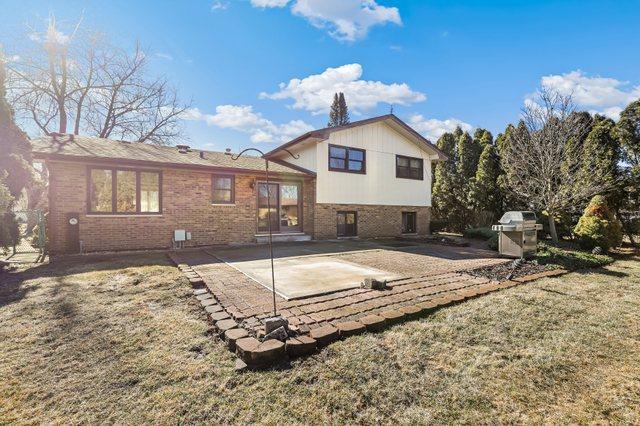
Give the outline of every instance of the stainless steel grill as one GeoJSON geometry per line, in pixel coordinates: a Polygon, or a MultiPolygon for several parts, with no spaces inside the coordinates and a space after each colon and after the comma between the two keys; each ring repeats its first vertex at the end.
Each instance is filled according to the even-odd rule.
{"type": "Polygon", "coordinates": [[[493,225],[492,229],[499,232],[499,253],[505,256],[521,258],[535,255],[537,243],[537,231],[542,229],[542,225],[536,223],[536,216],[534,212],[528,211],[510,211],[505,213],[499,221],[500,225],[493,225]]]}

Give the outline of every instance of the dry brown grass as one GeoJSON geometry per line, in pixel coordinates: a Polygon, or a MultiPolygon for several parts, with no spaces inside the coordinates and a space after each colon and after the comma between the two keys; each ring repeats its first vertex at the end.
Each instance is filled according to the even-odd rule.
{"type": "Polygon", "coordinates": [[[640,423],[640,263],[637,259],[619,261],[605,269],[583,274],[575,273],[506,290],[442,310],[426,318],[393,327],[383,333],[363,335],[337,343],[309,358],[295,361],[290,369],[235,374],[233,356],[210,336],[204,316],[191,297],[187,284],[159,253],[144,256],[108,258],[41,267],[25,272],[0,276],[0,423],[216,423],[493,423],[640,423]]]}

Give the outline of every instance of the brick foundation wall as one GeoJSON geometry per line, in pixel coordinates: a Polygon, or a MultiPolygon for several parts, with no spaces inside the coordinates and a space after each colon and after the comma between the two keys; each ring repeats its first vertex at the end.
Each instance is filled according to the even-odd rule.
{"type": "MultiPolygon", "coordinates": [[[[87,215],[87,176],[87,166],[83,164],[51,162],[47,164],[50,174],[49,190],[50,196],[50,209],[47,228],[51,255],[65,253],[66,243],[66,213],[79,213],[80,238],[85,252],[154,249],[170,248],[174,229],[184,229],[192,233],[192,239],[185,244],[191,246],[255,242],[257,200],[255,187],[250,187],[257,177],[250,175],[235,175],[235,205],[211,205],[211,173],[196,171],[173,169],[162,169],[162,215],[133,215],[119,216],[87,215]]],[[[305,232],[313,236],[313,205],[314,181],[306,180],[302,183],[303,203],[303,224],[305,232]]]]}
{"type": "Polygon", "coordinates": [[[357,229],[358,237],[367,238],[394,236],[402,235],[402,212],[417,212],[417,234],[422,235],[429,234],[430,214],[430,207],[416,206],[393,206],[371,205],[325,204],[316,204],[314,218],[314,239],[332,239],[337,238],[337,211],[357,211],[357,229]]]}

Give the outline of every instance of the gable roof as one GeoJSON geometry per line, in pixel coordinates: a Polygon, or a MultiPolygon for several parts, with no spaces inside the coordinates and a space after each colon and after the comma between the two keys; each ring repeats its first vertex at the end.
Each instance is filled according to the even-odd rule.
{"type": "MultiPolygon", "coordinates": [[[[222,152],[199,150],[194,149],[181,154],[176,146],[160,146],[137,142],[130,142],[93,137],[64,134],[54,134],[31,141],[33,155],[35,159],[101,163],[105,162],[125,166],[147,166],[225,171],[232,172],[265,173],[265,162],[263,158],[244,155],[235,161],[231,157],[222,152]]],[[[303,176],[309,174],[302,171],[273,162],[270,166],[270,172],[303,176]]]]}
{"type": "Polygon", "coordinates": [[[352,122],[343,126],[328,127],[308,132],[284,144],[265,154],[266,157],[272,157],[281,151],[292,147],[307,140],[316,140],[318,141],[327,139],[332,132],[344,130],[349,128],[361,126],[379,122],[384,122],[397,126],[408,133],[418,144],[422,148],[432,152],[438,156],[437,161],[444,161],[448,159],[447,155],[403,121],[393,114],[389,114],[352,122]]]}

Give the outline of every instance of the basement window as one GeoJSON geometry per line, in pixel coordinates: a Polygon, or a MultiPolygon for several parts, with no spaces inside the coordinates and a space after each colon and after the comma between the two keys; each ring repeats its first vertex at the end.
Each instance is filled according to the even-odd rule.
{"type": "Polygon", "coordinates": [[[88,214],[121,214],[125,215],[138,214],[159,214],[161,210],[161,171],[144,171],[132,169],[100,168],[89,167],[88,172],[88,214]]]}

